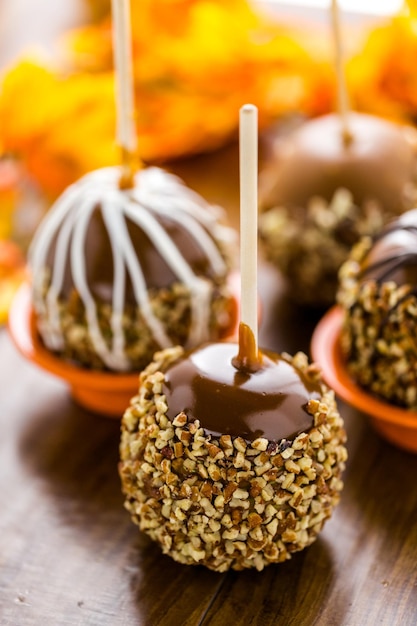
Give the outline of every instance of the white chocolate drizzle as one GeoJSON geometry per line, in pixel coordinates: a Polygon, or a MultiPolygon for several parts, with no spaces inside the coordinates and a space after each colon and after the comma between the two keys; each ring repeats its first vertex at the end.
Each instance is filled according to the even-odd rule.
{"type": "Polygon", "coordinates": [[[125,338],[122,324],[125,305],[125,292],[127,277],[131,281],[136,305],[160,348],[172,347],[172,343],[161,320],[152,311],[145,277],[129,234],[126,220],[130,220],[142,229],[178,280],[188,287],[190,295],[191,320],[186,347],[196,346],[209,339],[209,321],[213,282],[196,274],[179,249],[158,220],[158,216],[167,216],[189,232],[204,252],[215,276],[225,278],[228,268],[216,242],[227,249],[233,238],[233,231],[219,222],[220,209],[207,204],[200,196],[185,186],[180,179],[158,168],[147,168],[136,173],[133,189],[119,189],[120,168],[110,167],[91,172],[67,189],[51,208],[36,232],[29,251],[29,262],[32,272],[34,309],[38,316],[38,330],[46,346],[54,352],[64,349],[64,334],[60,318],[60,293],[63,287],[66,263],[70,263],[73,284],[84,306],[88,331],[94,350],[108,368],[125,372],[130,366],[125,350],[125,338]],[[100,210],[109,237],[113,263],[112,313],[111,317],[112,339],[110,347],[103,336],[98,320],[97,304],[87,281],[85,248],[87,231],[94,210],[100,210]],[[55,241],[55,255],[46,297],[44,293],[44,284],[48,255],[55,241]]]}

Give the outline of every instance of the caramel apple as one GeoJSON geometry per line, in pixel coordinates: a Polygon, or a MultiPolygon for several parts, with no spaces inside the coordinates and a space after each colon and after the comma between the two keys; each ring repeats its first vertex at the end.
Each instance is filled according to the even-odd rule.
{"type": "Polygon", "coordinates": [[[149,363],[155,351],[179,344],[189,348],[208,340],[215,340],[228,332],[235,321],[228,277],[232,262],[234,232],[221,223],[221,210],[209,205],[174,176],[156,168],[142,169],[134,175],[132,187],[120,188],[120,167],[100,169],[87,175],[65,191],[48,213],[35,235],[29,254],[33,289],[33,303],[38,331],[46,347],[63,358],[89,368],[122,371],[139,370],[149,363]]]}
{"type": "Polygon", "coordinates": [[[417,410],[417,208],[407,212],[386,226],[380,235],[374,238],[366,237],[355,246],[340,271],[340,281],[338,300],[344,310],[344,318],[341,336],[341,346],[350,374],[361,386],[382,398],[396,405],[417,410]]]}
{"type": "Polygon", "coordinates": [[[342,133],[339,115],[332,114],[307,122],[289,137],[278,143],[274,161],[266,172],[261,191],[261,205],[260,232],[267,258],[280,269],[289,282],[291,297],[303,305],[326,306],[334,302],[337,285],[337,272],[347,257],[352,246],[363,236],[377,234],[388,220],[413,207],[417,197],[416,134],[414,130],[365,114],[349,113],[350,138],[347,142],[342,133]]]}
{"type": "Polygon", "coordinates": [[[283,561],[312,543],[337,504],[342,486],[341,475],[346,457],[345,434],[332,391],[325,386],[316,367],[300,352],[293,358],[258,349],[256,316],[257,110],[253,105],[245,105],[240,112],[241,216],[241,318],[238,343],[207,343],[190,351],[180,347],[159,352],[140,377],[138,393],[125,413],[122,422],[120,473],[126,506],[136,524],[160,545],[164,553],[184,564],[202,564],[216,571],[250,568],[261,570],[268,564],[283,561]]]}
{"type": "Polygon", "coordinates": [[[63,358],[87,368],[126,372],[140,370],[149,363],[155,351],[180,344],[190,348],[208,340],[215,340],[231,330],[235,322],[235,309],[228,282],[233,253],[231,248],[232,230],[222,225],[219,210],[209,205],[174,176],[158,168],[140,165],[135,124],[136,113],[133,80],[130,9],[130,0],[112,0],[112,23],[116,110],[116,140],[121,150],[121,166],[98,169],[88,174],[67,189],[50,210],[35,235],[30,251],[34,310],[37,328],[46,347],[63,358]]]}
{"type": "Polygon", "coordinates": [[[250,568],[261,570],[270,563],[282,562],[314,541],[339,500],[342,485],[341,476],[346,458],[345,434],[332,392],[323,383],[316,367],[308,364],[307,357],[300,352],[293,357],[266,352],[259,367],[253,371],[236,369],[232,360],[238,349],[235,344],[207,344],[186,354],[181,348],[160,352],[140,377],[139,393],[122,419],[121,463],[120,470],[126,506],[136,524],[162,547],[162,551],[181,563],[202,564],[216,571],[250,568]]]}

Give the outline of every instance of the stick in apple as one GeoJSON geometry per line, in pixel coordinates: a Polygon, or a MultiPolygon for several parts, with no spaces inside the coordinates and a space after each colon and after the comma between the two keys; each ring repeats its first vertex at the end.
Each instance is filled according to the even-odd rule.
{"type": "Polygon", "coordinates": [[[258,349],[257,306],[257,245],[258,229],[257,225],[258,211],[257,193],[258,179],[258,156],[257,109],[254,105],[246,104],[240,110],[240,256],[241,278],[241,318],[239,328],[239,353],[232,361],[235,368],[241,370],[253,371],[260,368],[261,363],[261,356],[258,349]]]}
{"type": "Polygon", "coordinates": [[[338,0],[332,0],[331,9],[332,33],[333,33],[335,61],[338,97],[338,109],[340,117],[342,130],[342,138],[345,146],[349,145],[353,138],[349,125],[348,117],[349,115],[349,101],[346,82],[346,78],[344,64],[343,46],[341,28],[340,14],[338,0]]]}
{"type": "Polygon", "coordinates": [[[122,176],[120,182],[120,188],[133,188],[133,179],[135,171],[135,164],[137,149],[137,138],[135,124],[134,88],[133,73],[130,7],[129,0],[112,0],[113,40],[114,60],[116,91],[116,135],[117,141],[121,148],[122,158],[122,176]]]}

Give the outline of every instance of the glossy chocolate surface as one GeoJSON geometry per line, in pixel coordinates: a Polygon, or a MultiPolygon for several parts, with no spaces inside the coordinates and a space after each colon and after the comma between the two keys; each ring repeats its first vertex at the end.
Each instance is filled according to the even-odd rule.
{"type": "Polygon", "coordinates": [[[339,117],[333,114],[327,115],[305,123],[287,140],[283,140],[278,144],[275,165],[269,172],[271,183],[263,203],[266,207],[271,206],[305,207],[313,196],[319,196],[330,202],[335,191],[340,188],[346,188],[352,193],[354,202],[359,205],[368,200],[375,200],[384,208],[397,213],[404,209],[403,202],[405,187],[415,176],[415,162],[416,136],[411,129],[402,127],[373,116],[355,113],[350,113],[349,118],[352,140],[348,147],[344,144],[339,117]]]}
{"type": "MultiPolygon", "coordinates": [[[[111,303],[113,291],[113,259],[109,237],[101,213],[97,208],[92,215],[86,235],[85,253],[87,281],[94,297],[99,298],[105,302],[111,303]]],[[[143,230],[127,218],[127,225],[130,237],[145,278],[148,289],[169,287],[177,279],[173,271],[157,250],[143,230]]],[[[172,240],[181,251],[181,253],[196,274],[213,278],[211,265],[198,243],[189,233],[176,222],[164,216],[158,216],[158,220],[172,240]]],[[[61,296],[68,300],[73,289],[73,281],[69,262],[67,262],[61,296]]],[[[127,276],[126,295],[126,302],[134,304],[135,300],[131,282],[127,276]]],[[[55,251],[55,241],[53,241],[47,262],[50,267],[54,265],[55,251]]]]}
{"type": "Polygon", "coordinates": [[[380,235],[376,238],[372,247],[364,259],[361,266],[361,279],[366,280],[374,279],[378,282],[395,281],[398,285],[409,284],[417,287],[417,208],[404,214],[398,219],[389,224],[380,235]]]}
{"type": "Polygon", "coordinates": [[[306,409],[308,401],[313,398],[318,399],[321,395],[320,386],[307,380],[303,374],[275,353],[265,352],[262,356],[262,367],[255,372],[239,371],[231,364],[238,351],[238,345],[230,343],[212,343],[203,346],[187,354],[168,368],[163,386],[163,392],[166,396],[169,418],[174,419],[177,414],[184,410],[189,420],[198,419],[205,431],[216,436],[223,434],[242,437],[250,441],[262,436],[271,441],[294,438],[297,434],[312,427],[313,419],[306,409]]]}

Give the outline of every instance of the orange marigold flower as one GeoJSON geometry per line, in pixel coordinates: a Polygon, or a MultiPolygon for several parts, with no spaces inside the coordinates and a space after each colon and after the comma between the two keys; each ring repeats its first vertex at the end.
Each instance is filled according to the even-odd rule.
{"type": "Polygon", "coordinates": [[[49,195],[54,196],[61,192],[64,187],[92,168],[111,164],[117,161],[118,153],[114,139],[115,114],[113,73],[109,72],[98,74],[92,78],[87,74],[73,74],[66,76],[57,76],[54,72],[31,61],[22,61],[5,76],[0,103],[0,119],[8,121],[0,129],[3,151],[22,159],[29,173],[49,195]]]}
{"type": "Polygon", "coordinates": [[[358,108],[386,117],[392,118],[400,121],[413,122],[417,117],[417,75],[415,71],[415,60],[417,56],[417,4],[409,1],[410,10],[394,17],[389,23],[376,28],[371,31],[360,53],[352,59],[349,69],[349,77],[353,96],[358,108]]]}
{"type": "MultiPolygon", "coordinates": [[[[334,87],[329,65],[311,55],[292,33],[256,12],[246,0],[145,0],[132,3],[132,21],[135,93],[137,102],[137,126],[140,156],[145,162],[162,161],[219,147],[237,133],[238,110],[245,101],[258,105],[261,128],[281,115],[300,110],[309,115],[326,112],[332,103],[334,87]]],[[[9,121],[0,130],[0,142],[5,150],[21,159],[29,172],[49,195],[53,196],[86,171],[119,161],[118,149],[115,143],[115,115],[111,23],[108,15],[100,22],[75,31],[68,39],[68,63],[71,73],[55,71],[30,61],[23,61],[6,74],[0,98],[0,119],[9,121]]]]}

